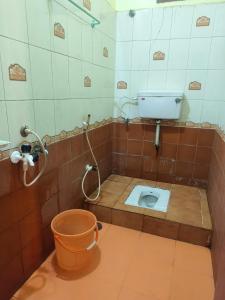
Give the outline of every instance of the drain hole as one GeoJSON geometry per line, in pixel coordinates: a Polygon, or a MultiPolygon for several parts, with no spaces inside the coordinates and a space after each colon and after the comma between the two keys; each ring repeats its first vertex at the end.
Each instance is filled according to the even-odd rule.
{"type": "Polygon", "coordinates": [[[142,196],[141,196],[138,202],[139,206],[143,207],[152,208],[153,208],[158,200],[158,197],[157,197],[153,195],[144,195],[142,196]]]}

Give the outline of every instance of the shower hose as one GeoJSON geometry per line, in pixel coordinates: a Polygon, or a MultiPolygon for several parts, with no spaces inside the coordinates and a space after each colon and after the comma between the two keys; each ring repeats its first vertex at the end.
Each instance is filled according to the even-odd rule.
{"type": "Polygon", "coordinates": [[[98,180],[98,190],[97,194],[94,198],[90,198],[86,193],[84,189],[84,184],[86,179],[89,172],[93,170],[93,166],[86,166],[86,170],[82,180],[82,190],[84,197],[85,195],[86,201],[93,201],[93,202],[97,200],[100,194],[101,188],[101,181],[99,168],[98,163],[94,154],[89,138],[88,132],[88,128],[89,124],[88,124],[86,129],[85,130],[85,134],[88,145],[92,156],[97,170],[98,180]]]}

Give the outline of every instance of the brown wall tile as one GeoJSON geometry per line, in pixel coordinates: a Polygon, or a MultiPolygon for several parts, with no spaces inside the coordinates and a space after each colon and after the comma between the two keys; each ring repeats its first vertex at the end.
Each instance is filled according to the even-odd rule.
{"type": "Polygon", "coordinates": [[[134,213],[116,209],[113,209],[112,212],[112,224],[125,227],[130,228],[137,230],[142,230],[143,222],[143,216],[142,214],[134,213]]]}

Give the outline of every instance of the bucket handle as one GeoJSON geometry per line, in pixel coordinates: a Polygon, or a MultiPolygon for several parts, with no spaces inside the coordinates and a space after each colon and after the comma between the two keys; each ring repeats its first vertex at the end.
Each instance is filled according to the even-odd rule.
{"type": "Polygon", "coordinates": [[[96,223],[96,226],[94,230],[95,232],[95,239],[87,248],[83,249],[78,249],[80,250],[76,249],[76,250],[71,248],[64,244],[58,235],[54,234],[55,240],[66,250],[70,252],[75,253],[87,251],[90,251],[96,244],[98,240],[99,233],[98,231],[98,227],[96,223]]]}

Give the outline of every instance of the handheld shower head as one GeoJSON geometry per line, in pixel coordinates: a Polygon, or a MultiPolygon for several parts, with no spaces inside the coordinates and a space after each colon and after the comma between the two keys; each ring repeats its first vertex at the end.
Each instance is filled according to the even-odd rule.
{"type": "Polygon", "coordinates": [[[84,130],[87,130],[89,128],[91,115],[89,113],[88,116],[87,121],[83,121],[82,123],[84,127],[84,130]]]}

